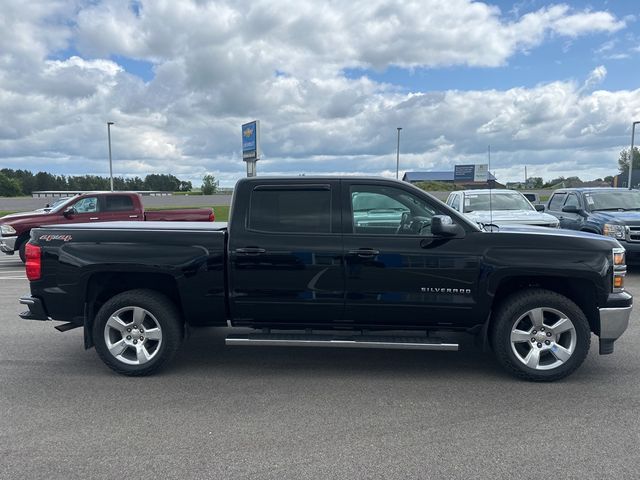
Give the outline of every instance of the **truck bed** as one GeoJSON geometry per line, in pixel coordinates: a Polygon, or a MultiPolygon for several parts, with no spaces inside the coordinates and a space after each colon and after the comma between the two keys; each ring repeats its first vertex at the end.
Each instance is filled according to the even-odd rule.
{"type": "Polygon", "coordinates": [[[174,292],[186,320],[195,325],[225,325],[227,317],[225,294],[225,252],[227,223],[221,222],[142,222],[134,223],[124,221],[87,224],[59,225],[34,229],[31,236],[43,246],[43,270],[47,275],[39,282],[34,282],[33,288],[43,300],[44,305],[57,310],[45,312],[49,317],[79,323],[84,322],[86,293],[105,283],[123,282],[137,288],[154,288],[159,285],[174,292]],[[38,284],[59,284],[59,289],[38,289],[38,284]],[[69,298],[79,300],[69,303],[69,298]],[[100,272],[95,270],[100,265],[100,272]]]}

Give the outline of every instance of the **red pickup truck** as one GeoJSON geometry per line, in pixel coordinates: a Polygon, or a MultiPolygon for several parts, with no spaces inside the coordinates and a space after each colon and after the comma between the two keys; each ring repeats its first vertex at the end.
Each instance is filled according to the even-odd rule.
{"type": "Polygon", "coordinates": [[[0,218],[0,251],[12,256],[16,250],[24,263],[25,258],[25,246],[30,236],[31,229],[47,225],[116,221],[204,221],[213,222],[215,218],[213,209],[189,209],[154,211],[154,212],[145,211],[139,194],[131,192],[88,192],[57,202],[50,206],[31,212],[11,214],[0,218]]]}

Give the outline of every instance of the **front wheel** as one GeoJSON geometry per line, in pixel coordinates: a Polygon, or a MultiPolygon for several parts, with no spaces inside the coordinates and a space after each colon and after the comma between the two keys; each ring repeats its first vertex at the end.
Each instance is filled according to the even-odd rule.
{"type": "Polygon", "coordinates": [[[512,295],[506,299],[498,310],[492,323],[491,342],[497,359],[502,366],[515,375],[526,380],[539,381],[553,381],[565,377],[577,369],[584,361],[590,348],[591,334],[588,322],[582,310],[571,299],[552,291],[537,289],[532,289],[512,295]]]}
{"type": "Polygon", "coordinates": [[[97,352],[105,364],[118,373],[131,376],[151,375],[169,361],[178,349],[182,339],[182,323],[176,307],[166,296],[151,290],[131,290],[114,296],[101,307],[94,321],[93,328],[93,339],[97,352]]]}

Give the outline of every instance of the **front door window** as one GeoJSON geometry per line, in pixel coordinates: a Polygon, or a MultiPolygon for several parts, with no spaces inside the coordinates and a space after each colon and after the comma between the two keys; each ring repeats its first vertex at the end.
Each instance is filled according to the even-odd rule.
{"type": "Polygon", "coordinates": [[[430,235],[431,218],[437,214],[436,210],[421,199],[404,190],[392,187],[380,186],[352,185],[351,189],[352,223],[353,233],[367,235],[430,235]]]}

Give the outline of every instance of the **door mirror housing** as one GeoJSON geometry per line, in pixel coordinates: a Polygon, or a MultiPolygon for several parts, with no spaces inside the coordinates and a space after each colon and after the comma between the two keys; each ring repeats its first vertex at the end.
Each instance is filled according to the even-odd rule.
{"type": "Polygon", "coordinates": [[[536,211],[540,212],[544,212],[545,210],[545,206],[541,204],[535,204],[534,207],[536,211]]]}
{"type": "Polygon", "coordinates": [[[72,206],[71,206],[64,210],[63,215],[68,218],[73,216],[74,215],[78,214],[77,213],[76,209],[72,206]]]}
{"type": "Polygon", "coordinates": [[[434,215],[431,220],[431,233],[435,236],[442,236],[447,237],[454,236],[460,233],[460,226],[454,223],[451,217],[447,215],[434,215]]]}
{"type": "Polygon", "coordinates": [[[580,208],[574,205],[567,205],[569,206],[565,206],[562,208],[562,212],[569,213],[579,214],[583,211],[580,208]]]}

